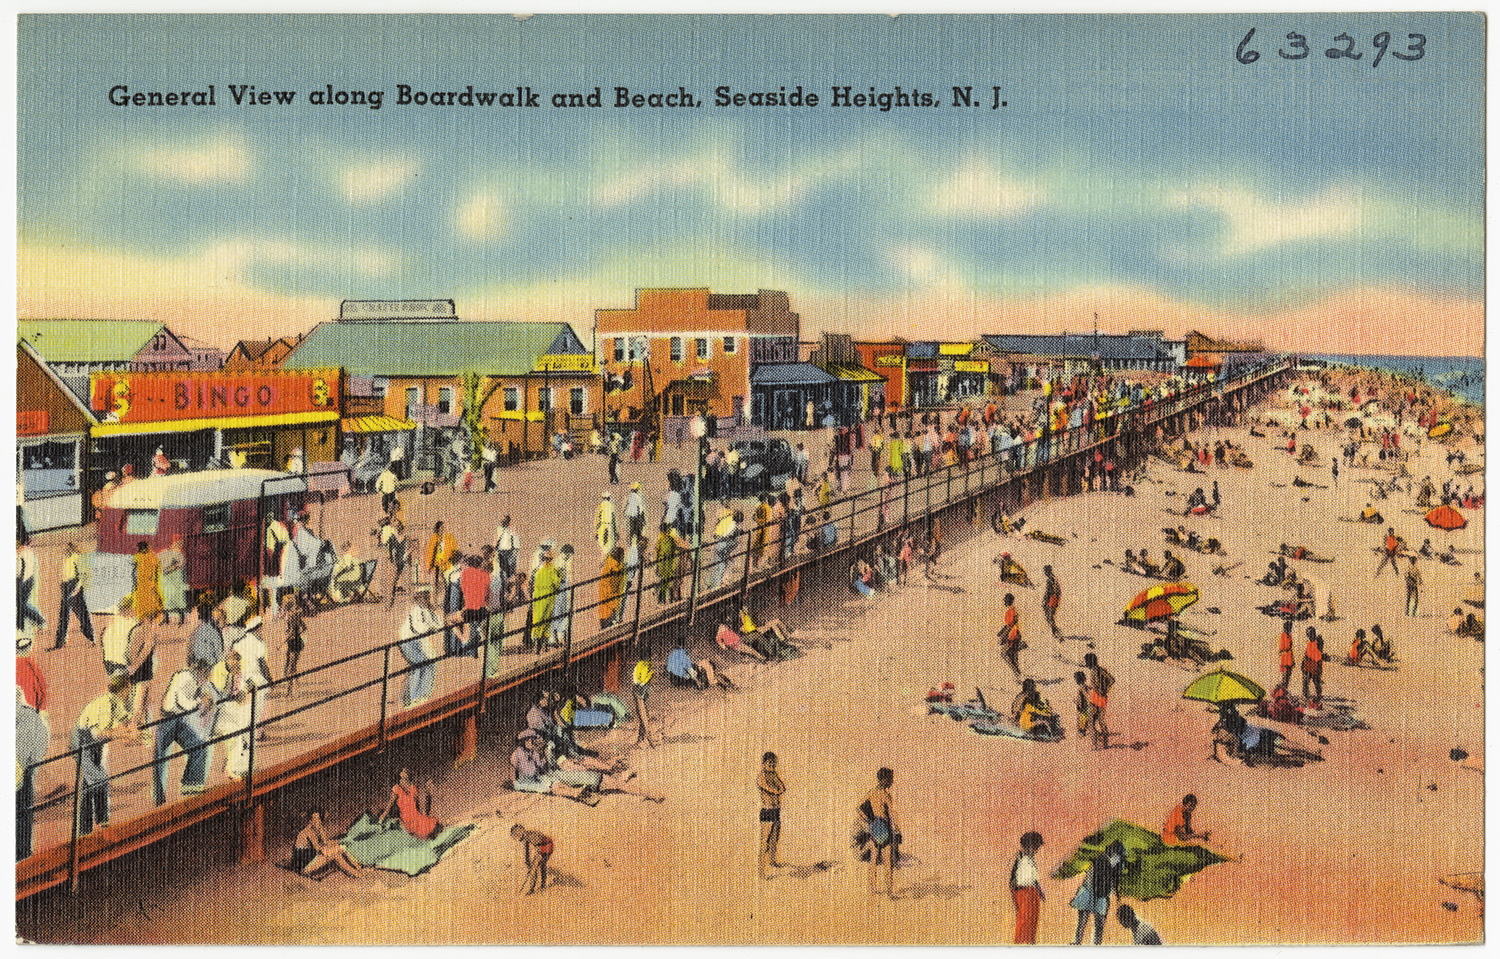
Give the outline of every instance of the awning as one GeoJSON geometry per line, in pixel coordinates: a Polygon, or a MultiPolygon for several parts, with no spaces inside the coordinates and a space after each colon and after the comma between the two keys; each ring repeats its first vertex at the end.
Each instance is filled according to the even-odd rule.
{"type": "Polygon", "coordinates": [[[340,429],[346,433],[378,433],[411,430],[416,429],[416,424],[410,421],[382,414],[351,417],[340,421],[340,429]]]}
{"type": "Polygon", "coordinates": [[[870,370],[861,366],[845,364],[829,364],[826,371],[832,374],[840,380],[856,382],[883,382],[884,378],[870,370]]]}
{"type": "Polygon", "coordinates": [[[752,386],[798,385],[823,385],[839,382],[836,377],[811,363],[802,362],[783,364],[763,364],[754,369],[751,376],[752,386]]]}
{"type": "Polygon", "coordinates": [[[185,419],[150,422],[102,423],[91,428],[91,434],[96,437],[128,434],[179,433],[205,429],[238,429],[260,427],[292,426],[331,422],[339,418],[337,411],[322,412],[306,412],[213,418],[185,419]]]}

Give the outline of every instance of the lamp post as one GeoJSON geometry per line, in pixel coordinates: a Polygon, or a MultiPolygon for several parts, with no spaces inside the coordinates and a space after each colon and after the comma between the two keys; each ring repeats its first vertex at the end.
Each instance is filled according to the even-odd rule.
{"type": "MultiPolygon", "coordinates": [[[[704,503],[703,488],[709,444],[705,429],[702,434],[695,436],[697,443],[697,457],[695,481],[693,489],[693,513],[694,521],[692,543],[694,562],[689,601],[688,625],[691,629],[695,619],[697,599],[701,574],[701,556],[702,534],[704,523],[704,503]]],[[[695,417],[693,424],[694,433],[698,432],[699,417],[695,417]]]]}

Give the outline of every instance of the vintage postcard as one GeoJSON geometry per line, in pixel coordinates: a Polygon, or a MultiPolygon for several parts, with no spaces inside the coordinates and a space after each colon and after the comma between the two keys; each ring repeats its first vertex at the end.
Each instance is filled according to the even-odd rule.
{"type": "Polygon", "coordinates": [[[18,19],[16,935],[52,944],[1339,945],[1483,942],[1485,844],[1485,15],[1426,13],[871,16],[25,15],[18,19]]]}

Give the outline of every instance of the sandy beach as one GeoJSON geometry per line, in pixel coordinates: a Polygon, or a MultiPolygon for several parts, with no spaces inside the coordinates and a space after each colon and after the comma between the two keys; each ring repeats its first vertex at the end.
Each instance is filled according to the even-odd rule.
{"type": "MultiPolygon", "coordinates": [[[[1063,536],[1066,545],[1000,537],[984,526],[945,555],[931,583],[914,569],[909,582],[862,600],[847,591],[806,597],[784,617],[808,654],[780,665],[730,664],[739,692],[663,690],[664,745],[627,751],[632,767],[665,804],[610,794],[596,807],[505,791],[504,744],[490,743],[485,762],[438,779],[436,816],[478,828],[426,875],[308,880],[263,863],[153,892],[170,911],[147,912],[126,895],[68,935],[115,942],[900,944],[1010,943],[1014,915],[1006,880],[1019,835],[1035,828],[1046,840],[1037,858],[1045,892],[1038,943],[1071,943],[1076,915],[1067,905],[1080,880],[1049,878],[1086,835],[1119,818],[1156,830],[1186,791],[1200,797],[1195,823],[1238,860],[1208,866],[1171,898],[1132,904],[1169,944],[1459,943],[1482,939],[1482,913],[1474,896],[1439,885],[1440,876],[1483,868],[1483,643],[1448,632],[1445,621],[1483,570],[1484,508],[1463,510],[1469,526],[1450,534],[1428,527],[1403,489],[1379,503],[1387,524],[1342,523],[1366,506],[1370,479],[1390,480],[1391,470],[1352,467],[1332,486],[1327,459],[1343,444],[1343,430],[1300,432],[1320,453],[1319,466],[1296,466],[1277,430],[1260,439],[1244,427],[1193,434],[1192,439],[1241,443],[1255,466],[1185,474],[1152,457],[1134,496],[1099,493],[1041,501],[1024,510],[1028,528],[1063,536]],[[1314,624],[1326,640],[1325,696],[1346,698],[1368,729],[1315,731],[1262,721],[1325,758],[1300,768],[1251,768],[1210,758],[1213,712],[1179,695],[1200,670],[1137,658],[1143,633],[1117,623],[1126,604],[1153,581],[1120,571],[1125,548],[1164,549],[1162,527],[1180,525],[1220,540],[1227,556],[1180,552],[1201,598],[1181,619],[1234,656],[1226,665],[1269,688],[1276,682],[1279,622],[1256,609],[1285,593],[1256,582],[1281,542],[1304,546],[1334,563],[1292,565],[1328,584],[1338,619],[1314,624]],[[1008,550],[1039,585],[1015,590],[1026,648],[1020,665],[1061,714],[1069,736],[1056,745],[985,736],[927,711],[922,695],[944,681],[1006,707],[1019,688],[996,643],[1005,591],[992,558],[1008,550]],[[871,896],[849,843],[849,824],[881,765],[895,770],[893,793],[906,841],[894,901],[871,896]],[[776,751],[787,787],[781,855],[787,865],[768,882],[756,878],[756,776],[764,750],[776,751]],[[1072,674],[1089,650],[1118,678],[1108,706],[1114,748],[1097,752],[1075,734],[1072,674]],[[1456,545],[1461,566],[1423,559],[1420,616],[1404,617],[1401,576],[1374,573],[1386,524],[1412,544],[1456,545]],[[555,885],[528,899],[516,895],[524,870],[510,828],[517,820],[556,839],[555,885]],[[1398,671],[1344,667],[1352,631],[1379,622],[1395,648],[1398,671]],[[1041,567],[1051,563],[1062,585],[1061,642],[1050,637],[1042,617],[1041,567]],[[1186,495],[1217,480],[1223,501],[1218,516],[1182,518],[1186,495]]],[[[1450,477],[1441,443],[1425,442],[1408,467],[1413,479],[1450,477]]],[[[628,750],[635,732],[620,729],[588,742],[607,754],[628,750]]],[[[1105,943],[1130,941],[1111,917],[1105,943]]]]}

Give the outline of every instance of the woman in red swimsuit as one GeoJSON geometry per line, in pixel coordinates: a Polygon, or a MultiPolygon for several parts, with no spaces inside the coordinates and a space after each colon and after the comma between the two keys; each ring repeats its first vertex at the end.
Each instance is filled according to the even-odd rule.
{"type": "Polygon", "coordinates": [[[379,822],[383,822],[394,814],[398,813],[403,827],[412,835],[423,840],[431,839],[441,829],[441,824],[430,815],[431,803],[430,789],[419,789],[412,783],[409,769],[404,767],[400,770],[398,783],[392,787],[392,797],[390,803],[380,817],[379,822]]]}

